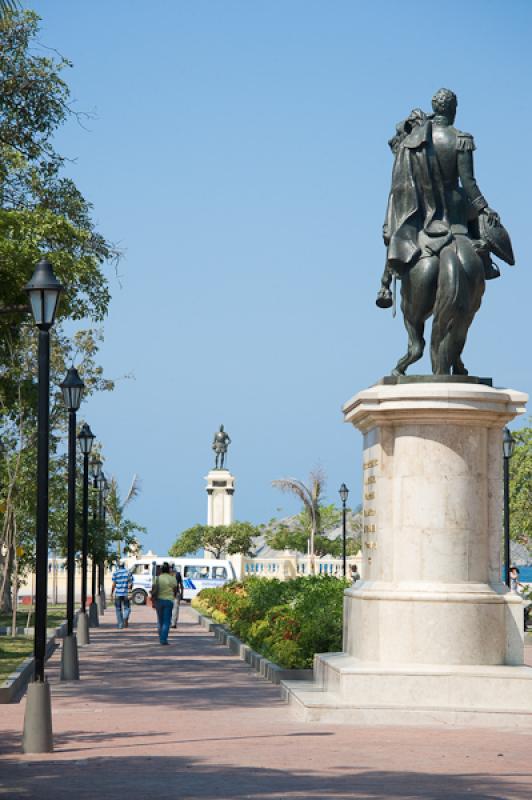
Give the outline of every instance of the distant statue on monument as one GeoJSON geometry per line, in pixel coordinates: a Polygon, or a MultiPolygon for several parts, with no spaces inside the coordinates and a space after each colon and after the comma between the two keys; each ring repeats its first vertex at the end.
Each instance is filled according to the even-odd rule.
{"type": "Polygon", "coordinates": [[[433,314],[431,345],[432,372],[436,375],[468,375],[461,357],[470,325],[480,306],[486,281],[500,276],[499,268],[491,262],[491,252],[512,266],[515,262],[510,239],[496,212],[489,207],[475,180],[473,166],[474,141],[472,135],[460,131],[454,127],[457,104],[456,94],[447,89],[440,89],[432,99],[433,113],[429,115],[415,108],[406,119],[397,125],[396,134],[389,143],[395,158],[383,236],[387,251],[386,264],[376,302],[379,307],[387,308],[394,304],[390,287],[393,277],[401,279],[401,307],[408,336],[408,349],[391,373],[403,376],[408,366],[422,357],[425,345],[423,334],[426,321],[433,314]]]}
{"type": "Polygon", "coordinates": [[[225,458],[228,448],[231,443],[231,440],[229,436],[224,430],[224,426],[222,424],[219,430],[214,435],[212,447],[215,453],[215,469],[223,469],[225,458]]]}

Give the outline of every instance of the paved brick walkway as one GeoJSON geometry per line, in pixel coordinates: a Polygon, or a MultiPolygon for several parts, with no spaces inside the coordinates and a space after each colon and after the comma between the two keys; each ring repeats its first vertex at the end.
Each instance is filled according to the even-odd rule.
{"type": "Polygon", "coordinates": [[[156,639],[153,610],[135,608],[129,630],[116,631],[113,609],[107,611],[89,646],[81,650],[82,681],[73,685],[58,683],[58,654],[49,663],[48,672],[52,684],[55,753],[43,756],[22,756],[20,750],[24,703],[0,707],[0,798],[11,800],[62,800],[66,798],[101,800],[158,800],[199,798],[203,800],[276,800],[283,798],[342,800],[389,798],[435,800],[532,798],[532,735],[480,730],[365,728],[325,726],[295,721],[279,698],[279,690],[261,679],[194,622],[188,608],[184,608],[180,625],[168,648],[161,647],[156,639]]]}

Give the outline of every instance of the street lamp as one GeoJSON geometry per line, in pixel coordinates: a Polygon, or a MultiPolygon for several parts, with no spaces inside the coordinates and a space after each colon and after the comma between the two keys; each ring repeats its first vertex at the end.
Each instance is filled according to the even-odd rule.
{"type": "Polygon", "coordinates": [[[28,692],[24,720],[23,749],[25,753],[53,752],[50,688],[45,678],[47,597],[48,551],[49,459],[49,394],[50,372],[50,329],[53,325],[61,292],[63,288],[55,276],[51,264],[45,259],[40,259],[32,277],[25,287],[35,323],[39,330],[38,345],[38,402],[37,467],[36,542],[36,581],[34,643],[34,679],[28,688],[28,692]]]}
{"type": "Polygon", "coordinates": [[[343,577],[346,578],[346,503],[349,495],[349,491],[345,483],[342,483],[339,490],[339,494],[342,502],[342,527],[343,547],[342,551],[343,569],[343,577]]]}
{"type": "Polygon", "coordinates": [[[86,611],[87,593],[88,544],[88,494],[89,472],[89,458],[95,437],[87,423],[83,423],[78,435],[78,439],[80,450],[83,456],[83,494],[82,517],[82,576],[81,599],[81,610],[78,616],[78,622],[77,627],[79,644],[84,645],[89,644],[90,640],[89,631],[89,622],[86,611]]]}
{"type": "MultiPolygon", "coordinates": [[[[98,519],[96,502],[93,507],[93,532],[91,562],[91,604],[89,608],[89,623],[90,627],[99,627],[99,622],[98,607],[96,601],[96,560],[95,556],[96,550],[96,520],[98,519]]],[[[98,489],[98,480],[102,471],[102,460],[97,456],[93,456],[90,463],[91,474],[93,481],[93,489],[98,489]]]]}
{"type": "Polygon", "coordinates": [[[503,473],[504,495],[504,553],[505,575],[505,583],[510,587],[510,514],[509,491],[509,462],[513,454],[515,441],[509,429],[505,427],[503,433],[503,473]]]}
{"type": "MultiPolygon", "coordinates": [[[[100,507],[99,505],[102,540],[105,542],[106,514],[106,503],[110,490],[109,484],[103,471],[101,470],[97,482],[100,493],[100,507]]],[[[98,565],[98,593],[97,597],[98,607],[99,614],[104,614],[106,605],[104,582],[104,573],[105,567],[103,559],[98,565]]]]}
{"type": "Polygon", "coordinates": [[[83,391],[85,386],[76,369],[73,365],[68,369],[66,377],[60,386],[64,402],[68,412],[68,508],[67,529],[67,635],[63,641],[61,671],[61,680],[79,680],[79,666],[77,646],[77,641],[74,632],[74,605],[75,571],[76,485],[76,414],[80,407],[83,391]]]}

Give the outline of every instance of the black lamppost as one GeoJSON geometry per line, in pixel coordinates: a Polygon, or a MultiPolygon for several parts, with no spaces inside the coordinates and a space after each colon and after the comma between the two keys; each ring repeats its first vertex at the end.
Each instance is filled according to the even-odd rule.
{"type": "MultiPolygon", "coordinates": [[[[99,515],[102,540],[105,541],[106,511],[106,502],[109,492],[109,485],[106,477],[103,471],[101,471],[97,480],[97,484],[99,489],[99,515]]],[[[104,562],[102,559],[98,564],[98,591],[97,596],[98,610],[100,614],[104,614],[105,608],[104,573],[104,562]]]]}
{"type": "Polygon", "coordinates": [[[77,647],[77,642],[74,632],[75,559],[76,496],[76,414],[79,409],[85,386],[78,373],[76,368],[72,365],[60,386],[66,408],[68,412],[68,507],[67,530],[67,635],[63,641],[61,669],[61,680],[79,680],[79,665],[77,647]]]}
{"type": "Polygon", "coordinates": [[[63,288],[55,276],[51,264],[43,258],[37,265],[33,276],[25,287],[28,295],[35,324],[39,329],[38,352],[38,424],[37,447],[37,496],[36,519],[36,579],[34,645],[34,682],[29,686],[24,720],[23,749],[25,753],[51,752],[53,748],[50,690],[45,674],[48,559],[49,452],[49,395],[50,373],[50,329],[53,325],[60,295],[63,288]]]}
{"type": "Polygon", "coordinates": [[[78,435],[78,440],[81,452],[83,456],[83,492],[82,515],[82,576],[81,599],[81,610],[78,616],[78,643],[82,645],[89,644],[90,640],[89,631],[89,623],[86,611],[87,595],[88,546],[88,495],[89,473],[89,458],[92,448],[93,442],[95,437],[87,423],[84,423],[78,435]]]}
{"type": "Polygon", "coordinates": [[[509,491],[509,462],[514,450],[515,441],[509,429],[505,426],[503,434],[503,472],[504,494],[504,553],[505,575],[505,583],[510,587],[510,514],[509,491]]]}
{"type": "MultiPolygon", "coordinates": [[[[98,607],[96,603],[96,549],[96,524],[98,516],[96,497],[93,508],[93,531],[91,561],[91,604],[89,608],[89,623],[90,627],[97,627],[99,623],[98,607]]],[[[91,460],[91,472],[93,480],[93,489],[98,489],[98,481],[102,468],[102,462],[100,458],[95,456],[91,460]]]]}
{"type": "Polygon", "coordinates": [[[339,490],[339,494],[342,502],[342,526],[343,548],[342,552],[343,566],[343,577],[346,578],[346,503],[348,498],[349,490],[343,482],[339,490]]]}

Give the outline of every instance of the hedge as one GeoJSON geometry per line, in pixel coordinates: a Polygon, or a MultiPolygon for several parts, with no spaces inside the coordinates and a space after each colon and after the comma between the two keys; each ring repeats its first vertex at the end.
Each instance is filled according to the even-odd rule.
{"type": "Polygon", "coordinates": [[[340,651],[342,647],[343,594],[349,583],[335,577],[318,575],[301,577],[285,582],[274,579],[251,577],[242,582],[232,582],[220,588],[202,590],[192,601],[192,605],[229,629],[243,641],[264,656],[285,668],[311,668],[315,653],[340,651]]]}

